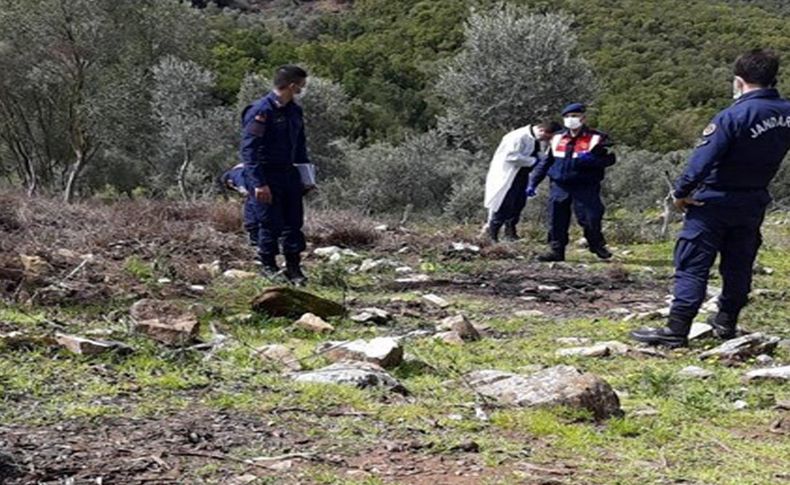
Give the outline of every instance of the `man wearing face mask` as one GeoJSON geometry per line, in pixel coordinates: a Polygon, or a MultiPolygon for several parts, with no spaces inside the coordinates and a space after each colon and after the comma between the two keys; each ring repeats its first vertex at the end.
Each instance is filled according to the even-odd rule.
{"type": "Polygon", "coordinates": [[[590,250],[601,259],[609,259],[613,255],[608,251],[602,231],[602,221],[605,209],[600,194],[605,169],[616,162],[615,154],[610,151],[611,143],[605,133],[589,128],[586,124],[586,106],[580,103],[572,103],[562,110],[563,122],[566,129],[551,138],[549,156],[535,167],[527,192],[529,196],[534,196],[538,185],[548,175],[551,181],[549,196],[549,238],[550,251],[537,257],[541,261],[564,261],[565,249],[569,241],[568,235],[572,209],[582,228],[590,250]]]}
{"type": "Polygon", "coordinates": [[[240,154],[244,167],[244,177],[248,194],[245,211],[252,214],[259,227],[258,250],[264,276],[270,278],[278,276],[280,272],[275,256],[280,253],[280,238],[286,263],[285,275],[288,280],[297,285],[305,284],[306,280],[301,268],[301,253],[306,247],[303,232],[303,194],[305,189],[299,171],[293,164],[310,164],[307,154],[302,108],[293,100],[304,92],[308,74],[298,66],[286,65],[277,69],[274,76],[274,89],[245,108],[242,114],[242,137],[240,154]]]}
{"type": "Polygon", "coordinates": [[[527,199],[526,191],[532,167],[545,156],[547,142],[561,127],[555,122],[548,121],[535,125],[528,125],[507,133],[502,139],[491,161],[486,181],[484,206],[488,209],[487,235],[492,242],[498,242],[500,229],[504,226],[504,238],[509,241],[518,240],[517,227],[527,199]]]}
{"type": "Polygon", "coordinates": [[[760,228],[768,204],[771,200],[767,187],[779,169],[782,161],[790,149],[790,101],[781,98],[775,86],[779,67],[779,58],[773,51],[757,49],[744,54],[735,61],[733,90],[734,104],[717,114],[704,130],[686,168],[675,184],[673,195],[676,207],[685,213],[685,221],[677,241],[674,254],[675,272],[674,295],[667,326],[660,329],[640,329],[631,333],[633,339],[644,343],[674,347],[686,346],[690,326],[705,298],[709,272],[716,258],[720,254],[719,269],[723,283],[718,312],[709,319],[716,336],[722,339],[731,339],[737,335],[737,321],[742,308],[746,305],[751,286],[753,265],[761,242],[760,228]]]}

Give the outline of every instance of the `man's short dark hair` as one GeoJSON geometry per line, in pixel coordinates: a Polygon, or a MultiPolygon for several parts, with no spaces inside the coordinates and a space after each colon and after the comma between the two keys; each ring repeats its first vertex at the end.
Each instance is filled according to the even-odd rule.
{"type": "Polygon", "coordinates": [[[308,75],[306,71],[300,67],[295,65],[284,65],[276,69],[273,80],[275,88],[285,88],[292,84],[300,82],[308,77],[308,75]]]}
{"type": "Polygon", "coordinates": [[[767,87],[775,84],[779,67],[779,57],[773,50],[767,49],[755,49],[742,54],[736,61],[734,67],[734,74],[742,79],[747,83],[767,87]]]}
{"type": "Polygon", "coordinates": [[[547,133],[556,133],[562,130],[563,126],[557,122],[552,120],[544,120],[536,126],[541,129],[547,133]]]}

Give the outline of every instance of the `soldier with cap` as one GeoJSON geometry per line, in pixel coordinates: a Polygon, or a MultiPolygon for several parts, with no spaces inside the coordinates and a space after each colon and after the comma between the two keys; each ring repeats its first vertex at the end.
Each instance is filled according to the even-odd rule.
{"type": "Polygon", "coordinates": [[[772,51],[759,49],[747,52],[737,59],[734,66],[733,95],[735,102],[729,107],[717,114],[706,128],[682,175],[676,181],[673,194],[675,206],[685,213],[685,220],[677,241],[674,254],[675,274],[674,297],[666,327],[658,329],[642,328],[631,333],[632,338],[643,343],[675,347],[686,346],[691,325],[705,298],[709,272],[716,258],[720,256],[719,270],[723,282],[718,312],[709,319],[718,338],[729,339],[736,336],[738,317],[747,302],[752,280],[753,265],[761,243],[760,228],[771,197],[767,189],[790,148],[790,101],[781,98],[776,88],[780,58],[772,51]]]}
{"type": "Polygon", "coordinates": [[[244,109],[241,122],[242,127],[241,158],[244,165],[244,182],[249,195],[246,202],[252,223],[256,223],[259,229],[257,241],[263,276],[273,278],[281,273],[275,258],[282,248],[286,263],[285,275],[288,280],[297,285],[304,284],[307,280],[301,268],[301,253],[306,247],[305,238],[302,232],[304,215],[303,206],[303,196],[307,188],[303,183],[299,170],[294,164],[310,164],[306,149],[306,142],[302,108],[293,100],[304,92],[308,74],[298,66],[286,65],[276,69],[273,90],[244,109]]]}
{"type": "Polygon", "coordinates": [[[564,261],[565,249],[569,241],[568,235],[572,209],[583,230],[590,251],[602,259],[609,259],[613,255],[608,251],[602,231],[602,221],[605,209],[601,197],[601,185],[606,167],[613,165],[616,161],[615,154],[610,151],[611,144],[606,134],[588,127],[586,123],[586,106],[581,103],[573,103],[562,109],[563,123],[566,129],[553,136],[550,143],[549,156],[535,166],[526,194],[533,198],[536,194],[536,188],[548,174],[551,181],[548,208],[550,251],[539,256],[539,261],[564,261]]]}

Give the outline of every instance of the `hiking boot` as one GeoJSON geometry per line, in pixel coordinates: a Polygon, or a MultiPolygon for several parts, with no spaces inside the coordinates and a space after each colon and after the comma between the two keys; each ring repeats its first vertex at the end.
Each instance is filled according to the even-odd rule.
{"type": "Polygon", "coordinates": [[[261,255],[259,259],[261,266],[260,274],[265,278],[273,282],[275,282],[282,276],[282,272],[278,266],[274,255],[261,255]]]}
{"type": "Polygon", "coordinates": [[[688,341],[686,336],[677,334],[667,327],[657,329],[649,328],[641,328],[630,333],[632,339],[645,344],[656,346],[662,346],[670,348],[678,348],[688,346],[688,341]]]}
{"type": "Polygon", "coordinates": [[[307,278],[301,268],[301,255],[297,253],[295,254],[286,254],[286,265],[285,276],[289,282],[296,286],[304,286],[307,282],[307,278]]]}
{"type": "Polygon", "coordinates": [[[723,340],[729,340],[734,338],[738,335],[737,326],[737,316],[720,311],[715,314],[710,315],[707,320],[707,323],[713,327],[713,332],[716,337],[723,340]]]}
{"type": "Polygon", "coordinates": [[[541,262],[560,262],[565,260],[565,255],[563,251],[553,249],[545,253],[538,255],[537,260],[541,262]]]}
{"type": "Polygon", "coordinates": [[[601,247],[594,248],[590,248],[590,252],[591,252],[603,260],[607,260],[611,258],[612,258],[613,254],[604,246],[599,246],[601,247]]]}
{"type": "Polygon", "coordinates": [[[489,223],[486,228],[486,235],[490,242],[495,243],[499,243],[499,232],[500,226],[496,226],[489,223]]]}
{"type": "Polygon", "coordinates": [[[515,225],[506,225],[504,228],[504,232],[503,239],[506,241],[511,242],[518,241],[520,238],[517,233],[515,225]]]}

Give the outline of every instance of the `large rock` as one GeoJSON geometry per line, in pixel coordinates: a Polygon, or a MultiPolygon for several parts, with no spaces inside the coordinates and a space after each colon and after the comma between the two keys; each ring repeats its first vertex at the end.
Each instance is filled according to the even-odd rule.
{"type": "Polygon", "coordinates": [[[316,315],[311,313],[306,313],[299,318],[293,325],[297,327],[311,332],[320,333],[328,333],[334,331],[334,327],[316,315]]]}
{"type": "Polygon", "coordinates": [[[256,312],[263,313],[273,317],[290,317],[297,318],[306,313],[311,313],[323,318],[345,315],[346,310],[342,305],[315,295],[289,287],[273,287],[266,290],[252,301],[252,309],[256,312]]]}
{"type": "Polygon", "coordinates": [[[771,354],[776,348],[780,340],[778,337],[771,336],[767,336],[761,333],[752,333],[727,341],[719,346],[700,354],[700,359],[707,359],[711,357],[716,357],[724,361],[735,362],[744,360],[762,354],[771,354]]]}
{"type": "Polygon", "coordinates": [[[337,362],[346,360],[371,362],[385,368],[391,368],[396,367],[403,361],[403,349],[396,339],[387,337],[380,337],[367,341],[362,339],[344,343],[334,342],[325,343],[323,347],[330,346],[325,355],[331,362],[337,362]]]}
{"type": "Polygon", "coordinates": [[[598,420],[623,414],[620,406],[619,399],[610,385],[602,379],[590,373],[584,373],[573,367],[567,366],[556,366],[538,372],[529,376],[525,376],[493,370],[476,371],[467,375],[466,379],[479,393],[496,399],[506,405],[529,407],[560,405],[589,410],[598,420]]]}
{"type": "Polygon", "coordinates": [[[790,381],[790,365],[786,366],[753,370],[746,373],[743,379],[748,382],[760,380],[790,381]]]}
{"type": "Polygon", "coordinates": [[[181,308],[173,302],[150,299],[144,299],[135,303],[130,310],[130,314],[136,325],[136,330],[147,335],[151,338],[167,345],[186,345],[195,341],[199,333],[200,327],[197,317],[194,313],[181,308]]]}
{"type": "Polygon", "coordinates": [[[58,344],[75,354],[91,356],[116,351],[122,354],[127,354],[132,352],[132,348],[122,343],[113,341],[95,340],[85,338],[77,336],[59,333],[54,337],[58,344]]]}
{"type": "Polygon", "coordinates": [[[296,373],[292,374],[292,379],[297,382],[352,385],[359,388],[376,387],[386,387],[401,393],[406,393],[405,388],[381,367],[370,362],[354,361],[346,361],[336,363],[318,370],[296,373]]]}

